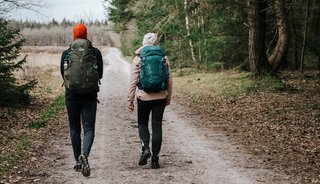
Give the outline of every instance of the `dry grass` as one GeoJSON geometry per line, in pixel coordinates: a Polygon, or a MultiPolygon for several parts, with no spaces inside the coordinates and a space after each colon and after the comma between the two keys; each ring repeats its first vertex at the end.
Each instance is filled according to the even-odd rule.
{"type": "Polygon", "coordinates": [[[28,46],[23,48],[19,58],[21,58],[27,55],[27,62],[23,65],[23,69],[16,72],[15,75],[18,79],[23,80],[27,80],[36,79],[39,81],[41,81],[43,77],[48,78],[49,76],[53,76],[55,77],[60,76],[60,72],[59,68],[60,64],[60,60],[62,52],[67,48],[63,47],[55,47],[51,46],[39,47],[34,47],[28,46]]]}
{"type": "Polygon", "coordinates": [[[194,73],[181,77],[175,77],[175,86],[177,90],[181,93],[195,97],[196,96],[213,98],[220,97],[226,97],[238,95],[240,93],[245,93],[247,90],[253,83],[250,79],[248,73],[226,72],[220,73],[194,73]],[[197,90],[194,89],[196,85],[197,90]]]}

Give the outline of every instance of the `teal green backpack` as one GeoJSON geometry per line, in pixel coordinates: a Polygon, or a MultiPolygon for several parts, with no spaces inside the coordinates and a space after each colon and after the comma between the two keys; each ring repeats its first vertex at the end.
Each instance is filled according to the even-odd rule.
{"type": "Polygon", "coordinates": [[[167,89],[167,83],[169,75],[169,71],[168,66],[164,58],[165,56],[165,51],[159,46],[146,46],[141,50],[140,55],[140,76],[137,85],[140,90],[143,90],[148,93],[154,93],[167,89]]]}
{"type": "Polygon", "coordinates": [[[94,49],[90,41],[86,39],[76,39],[71,45],[68,51],[68,54],[64,61],[66,66],[64,70],[64,80],[66,89],[67,89],[75,93],[84,94],[86,93],[97,92],[99,91],[99,77],[97,63],[94,53],[94,49]]]}

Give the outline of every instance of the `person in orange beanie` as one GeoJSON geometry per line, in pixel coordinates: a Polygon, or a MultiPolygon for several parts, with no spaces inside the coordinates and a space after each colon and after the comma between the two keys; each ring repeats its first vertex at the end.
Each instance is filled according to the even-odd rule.
{"type": "Polygon", "coordinates": [[[100,50],[92,46],[92,43],[87,38],[87,29],[85,25],[81,23],[74,25],[72,32],[74,40],[71,44],[69,49],[63,52],[61,58],[60,69],[61,75],[64,81],[65,91],[65,100],[68,116],[70,134],[74,157],[76,162],[74,166],[74,170],[82,172],[83,176],[88,177],[91,173],[88,159],[91,148],[92,147],[95,135],[95,126],[97,106],[97,94],[99,90],[99,79],[101,79],[103,74],[103,62],[100,50]],[[81,140],[81,123],[84,132],[83,139],[83,143],[81,140]]]}
{"type": "Polygon", "coordinates": [[[73,36],[74,40],[79,39],[77,38],[87,39],[87,29],[85,25],[81,23],[77,24],[73,27],[73,36]]]}

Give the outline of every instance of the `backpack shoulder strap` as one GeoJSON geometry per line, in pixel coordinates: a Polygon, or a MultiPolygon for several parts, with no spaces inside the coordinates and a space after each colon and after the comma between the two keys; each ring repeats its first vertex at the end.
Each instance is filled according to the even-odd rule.
{"type": "Polygon", "coordinates": [[[143,57],[147,55],[158,55],[164,57],[166,54],[164,50],[161,46],[157,45],[152,45],[154,46],[146,46],[142,48],[140,53],[140,57],[143,57]]]}

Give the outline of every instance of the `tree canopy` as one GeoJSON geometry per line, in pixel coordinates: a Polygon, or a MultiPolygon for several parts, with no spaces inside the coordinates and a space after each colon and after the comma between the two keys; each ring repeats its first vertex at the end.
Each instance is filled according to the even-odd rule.
{"type": "Polygon", "coordinates": [[[282,69],[298,69],[302,65],[307,68],[312,69],[320,69],[320,60],[318,35],[320,2],[315,0],[309,0],[309,4],[301,0],[288,0],[284,1],[276,0],[266,0],[262,1],[248,0],[244,1],[238,0],[230,0],[226,1],[216,0],[167,0],[169,1],[157,0],[107,0],[111,4],[108,13],[109,20],[115,24],[115,28],[118,32],[125,33],[130,31],[130,24],[135,23],[137,28],[132,39],[132,47],[128,44],[122,44],[125,49],[133,50],[138,47],[141,42],[143,35],[150,31],[159,34],[161,45],[164,46],[172,60],[178,62],[173,62],[173,67],[180,66],[190,67],[190,66],[207,69],[232,68],[239,66],[243,66],[255,73],[260,73],[260,71],[270,71],[277,72],[282,69]],[[253,52],[258,52],[265,55],[265,59],[259,56],[259,62],[255,63],[255,57],[251,57],[253,52]],[[252,21],[256,21],[257,16],[265,16],[260,19],[261,23],[257,28],[251,26],[252,21]],[[259,33],[262,37],[257,40],[249,40],[251,33],[259,33]],[[253,45],[263,45],[260,51],[248,48],[253,45]],[[253,8],[265,15],[252,14],[253,8]],[[257,69],[253,67],[256,63],[262,69],[257,69]],[[304,62],[301,61],[302,55],[305,55],[304,62]],[[302,41],[305,40],[305,47],[302,41]]]}

